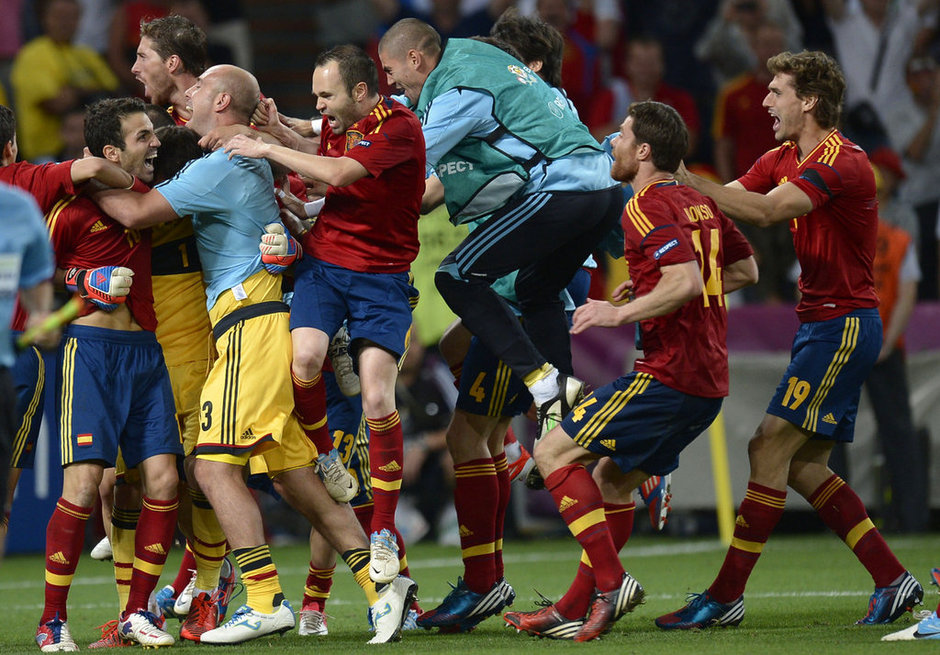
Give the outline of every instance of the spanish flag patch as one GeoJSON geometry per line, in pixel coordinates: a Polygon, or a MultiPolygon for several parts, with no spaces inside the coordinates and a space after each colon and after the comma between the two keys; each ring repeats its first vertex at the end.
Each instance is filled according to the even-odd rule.
{"type": "Polygon", "coordinates": [[[85,434],[81,434],[77,435],[76,440],[78,446],[91,446],[93,443],[93,435],[89,433],[85,434]]]}

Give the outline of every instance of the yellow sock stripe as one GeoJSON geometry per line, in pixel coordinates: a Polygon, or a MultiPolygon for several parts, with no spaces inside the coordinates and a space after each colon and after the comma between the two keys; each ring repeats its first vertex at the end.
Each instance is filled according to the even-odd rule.
{"type": "Polygon", "coordinates": [[[764,546],[764,543],[741,539],[737,537],[732,537],[731,547],[744,551],[757,554],[761,553],[764,546]]]}
{"type": "Polygon", "coordinates": [[[33,392],[22,419],[18,430],[14,438],[12,457],[12,461],[17,461],[22,455],[27,443],[37,411],[43,396],[45,381],[45,366],[42,357],[36,348],[31,348],[31,353],[37,360],[37,377],[33,392]]]}
{"type": "Polygon", "coordinates": [[[461,549],[461,555],[462,559],[467,559],[481,556],[494,554],[496,550],[494,542],[490,542],[461,549]]]}
{"type": "Polygon", "coordinates": [[[817,430],[819,410],[829,391],[832,387],[838,374],[856,347],[860,323],[858,317],[846,317],[840,346],[835,354],[808,408],[802,427],[811,431],[817,430]]]}
{"type": "Polygon", "coordinates": [[[400,419],[398,411],[396,410],[386,418],[378,419],[367,418],[367,423],[370,429],[371,430],[386,431],[392,428],[396,425],[400,423],[400,419]]]}
{"type": "Polygon", "coordinates": [[[841,478],[835,476],[817,496],[812,505],[814,509],[818,510],[830,499],[832,495],[846,484],[841,478]]]}
{"type": "Polygon", "coordinates": [[[319,373],[310,380],[303,380],[296,375],[292,369],[291,375],[293,383],[302,388],[310,388],[314,386],[319,382],[322,377],[322,373],[319,373]]]}
{"type": "Polygon", "coordinates": [[[763,505],[780,509],[784,508],[786,500],[785,498],[780,498],[751,489],[747,489],[746,494],[746,498],[763,505]]]}
{"type": "Polygon", "coordinates": [[[159,513],[166,513],[178,510],[178,500],[169,505],[157,505],[153,504],[146,499],[144,499],[142,503],[143,508],[145,508],[151,511],[159,513]]]}
{"type": "Polygon", "coordinates": [[[523,377],[523,382],[527,387],[531,387],[536,382],[546,377],[553,369],[552,365],[548,363],[544,363],[541,367],[530,372],[523,377]]]}
{"type": "Polygon", "coordinates": [[[652,378],[649,374],[639,373],[625,391],[616,391],[604,405],[575,436],[574,441],[579,445],[586,448],[590,443],[602,430],[609,420],[619,412],[634,396],[642,394],[646,390],[652,378]]]}
{"type": "Polygon", "coordinates": [[[138,557],[134,557],[133,569],[136,571],[140,571],[146,574],[159,577],[163,569],[163,563],[158,564],[149,562],[138,557]]]}
{"type": "Polygon", "coordinates": [[[622,513],[633,512],[635,511],[635,503],[629,503],[631,504],[622,507],[612,508],[605,508],[605,515],[610,516],[622,513]]]}
{"type": "Polygon", "coordinates": [[[74,518],[81,520],[88,520],[90,516],[91,512],[79,512],[66,507],[60,503],[56,504],[57,509],[66,514],[74,518]]]}
{"type": "Polygon", "coordinates": [[[298,420],[303,430],[308,431],[312,431],[317,430],[321,428],[327,424],[327,417],[325,416],[320,420],[310,424],[298,420]]]}
{"type": "Polygon", "coordinates": [[[368,569],[367,567],[354,572],[354,581],[362,588],[371,604],[377,600],[377,593],[375,590],[375,586],[370,577],[368,569]]]}
{"type": "Polygon", "coordinates": [[[400,566],[399,570],[401,571],[407,568],[408,568],[408,564],[407,557],[406,555],[402,555],[399,559],[400,566]]]}
{"type": "Polygon", "coordinates": [[[341,557],[353,573],[355,573],[360,570],[367,568],[370,558],[370,551],[365,548],[360,548],[358,549],[352,549],[341,554],[341,557]]]}
{"type": "Polygon", "coordinates": [[[308,575],[312,575],[322,577],[332,577],[335,572],[335,565],[325,569],[317,569],[312,566],[308,566],[308,575]]]}
{"type": "Polygon", "coordinates": [[[849,531],[845,539],[845,543],[853,550],[860,539],[872,530],[876,528],[870,518],[866,517],[849,531]]]}
{"type": "Polygon", "coordinates": [[[569,530],[576,537],[586,530],[600,523],[605,521],[604,512],[602,508],[598,508],[582,516],[568,524],[569,530]]]}
{"type": "Polygon", "coordinates": [[[503,540],[502,538],[498,538],[495,542],[495,548],[496,552],[498,552],[502,551],[503,547],[503,540]]]}
{"type": "Polygon", "coordinates": [[[72,399],[74,387],[74,378],[75,352],[77,348],[77,340],[73,338],[67,338],[62,351],[62,386],[61,397],[60,434],[61,460],[63,464],[71,463],[73,455],[71,440],[72,399]]]}
{"type": "Polygon", "coordinates": [[[320,589],[312,588],[308,586],[304,586],[304,595],[308,596],[314,599],[327,600],[330,596],[330,591],[325,591],[320,589]]]}
{"type": "Polygon", "coordinates": [[[591,564],[590,559],[586,551],[582,550],[580,561],[587,566],[591,567],[593,568],[591,564]]]}
{"type": "Polygon", "coordinates": [[[505,456],[498,456],[494,458],[494,467],[497,473],[508,470],[508,463],[505,456]]]}
{"type": "Polygon", "coordinates": [[[499,417],[505,404],[505,401],[510,379],[511,371],[502,361],[499,361],[496,368],[492,392],[489,405],[487,412],[487,416],[492,417],[499,417]]]}
{"type": "Polygon", "coordinates": [[[239,549],[235,556],[237,562],[242,571],[251,570],[266,560],[270,562],[270,551],[268,545],[263,545],[247,549],[239,549]]]}
{"type": "Polygon", "coordinates": [[[491,476],[496,474],[496,469],[494,464],[491,462],[486,464],[481,464],[470,466],[461,466],[455,469],[455,477],[460,478],[465,478],[481,476],[491,476]]]}
{"type": "Polygon", "coordinates": [[[74,577],[74,574],[68,575],[59,575],[46,570],[45,573],[45,580],[46,584],[63,587],[67,587],[70,586],[74,577]]]}
{"type": "Polygon", "coordinates": [[[389,481],[384,480],[371,476],[371,483],[373,490],[377,489],[382,491],[391,492],[400,490],[402,483],[401,478],[389,481]]]}

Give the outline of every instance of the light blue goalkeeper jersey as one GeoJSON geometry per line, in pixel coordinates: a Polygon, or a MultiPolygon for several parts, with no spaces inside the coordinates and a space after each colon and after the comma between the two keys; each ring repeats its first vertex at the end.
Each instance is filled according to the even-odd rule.
{"type": "Polygon", "coordinates": [[[266,160],[236,156],[229,160],[224,150],[220,149],[202,158],[192,161],[175,177],[156,187],[179,216],[192,216],[197,246],[207,288],[207,305],[211,310],[221,292],[234,287],[262,269],[259,245],[266,224],[280,221],[278,207],[276,203],[271,168],[266,160]]]}

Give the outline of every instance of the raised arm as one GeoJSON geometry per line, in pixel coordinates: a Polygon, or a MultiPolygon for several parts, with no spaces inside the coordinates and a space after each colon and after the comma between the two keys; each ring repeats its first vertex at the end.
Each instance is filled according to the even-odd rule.
{"type": "Polygon", "coordinates": [[[152,190],[142,194],[131,190],[105,190],[94,193],[92,197],[105,213],[121,224],[130,229],[142,229],[179,218],[170,204],[158,190],[152,190]]]}

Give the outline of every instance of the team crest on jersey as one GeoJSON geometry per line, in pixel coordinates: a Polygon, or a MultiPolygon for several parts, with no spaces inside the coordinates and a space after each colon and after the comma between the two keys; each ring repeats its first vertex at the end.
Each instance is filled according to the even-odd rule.
{"type": "Polygon", "coordinates": [[[510,65],[506,68],[516,77],[518,82],[528,85],[532,85],[536,82],[536,78],[532,72],[528,68],[516,65],[510,65]]]}
{"type": "Polygon", "coordinates": [[[363,138],[363,133],[356,131],[350,130],[346,132],[346,146],[345,148],[347,152],[355,146],[360,143],[363,138]]]}

